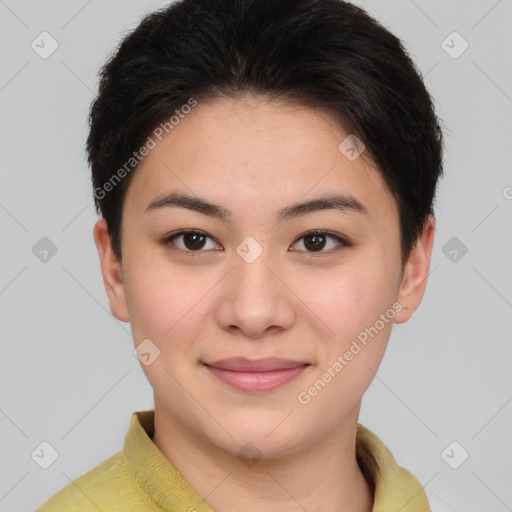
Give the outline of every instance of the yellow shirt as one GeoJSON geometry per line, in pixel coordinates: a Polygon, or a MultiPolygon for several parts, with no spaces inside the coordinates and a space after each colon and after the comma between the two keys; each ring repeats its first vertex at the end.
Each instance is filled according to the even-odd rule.
{"type": "MultiPolygon", "coordinates": [[[[214,512],[184,477],[171,463],[152,441],[154,430],[154,410],[133,413],[125,439],[123,451],[118,452],[59,491],[35,512],[150,512],[214,512]]],[[[356,441],[356,452],[359,465],[374,492],[374,512],[431,512],[426,496],[420,484],[412,474],[398,466],[392,454],[376,436],[362,425],[358,425],[356,441]]]]}

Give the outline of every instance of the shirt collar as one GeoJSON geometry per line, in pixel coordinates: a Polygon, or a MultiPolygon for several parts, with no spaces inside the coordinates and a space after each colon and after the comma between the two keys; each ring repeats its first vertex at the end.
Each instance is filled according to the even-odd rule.
{"type": "MultiPolygon", "coordinates": [[[[185,502],[190,509],[194,509],[198,512],[214,512],[185,478],[163,454],[151,439],[154,433],[154,410],[133,412],[124,443],[124,452],[135,473],[140,484],[156,503],[166,510],[180,510],[185,502]]],[[[359,423],[357,428],[356,445],[357,459],[363,473],[374,493],[374,503],[373,512],[387,512],[391,510],[399,510],[403,512],[430,512],[427,499],[418,481],[409,472],[397,465],[393,456],[378,437],[359,423]]]]}

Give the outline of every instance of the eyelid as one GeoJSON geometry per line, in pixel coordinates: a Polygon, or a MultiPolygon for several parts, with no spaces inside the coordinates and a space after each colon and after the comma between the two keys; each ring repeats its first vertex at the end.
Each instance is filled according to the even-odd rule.
{"type": "MultiPolygon", "coordinates": [[[[198,234],[204,236],[209,239],[213,241],[218,246],[222,247],[220,243],[216,241],[213,237],[204,231],[194,228],[184,228],[186,229],[181,229],[168,234],[163,237],[162,242],[164,246],[173,243],[174,239],[179,237],[179,236],[192,233],[193,234],[198,234]]],[[[197,251],[189,250],[184,250],[180,248],[173,244],[175,251],[188,254],[194,254],[208,252],[203,250],[195,250],[197,251]]]]}
{"type": "Polygon", "coordinates": [[[299,252],[303,252],[309,255],[320,255],[331,254],[336,251],[343,247],[349,247],[353,244],[346,238],[340,234],[327,230],[318,229],[314,229],[305,232],[299,235],[293,243],[292,245],[294,245],[302,239],[307,236],[318,235],[322,235],[328,237],[334,238],[338,243],[341,247],[325,251],[296,251],[299,252]]]}

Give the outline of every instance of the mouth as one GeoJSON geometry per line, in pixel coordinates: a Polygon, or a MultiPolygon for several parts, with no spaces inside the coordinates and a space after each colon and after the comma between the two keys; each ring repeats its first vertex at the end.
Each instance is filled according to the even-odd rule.
{"type": "Polygon", "coordinates": [[[268,358],[257,360],[252,360],[244,358],[230,358],[208,363],[203,363],[206,368],[211,372],[211,374],[224,383],[238,390],[245,392],[252,392],[259,393],[272,391],[288,383],[302,373],[311,364],[302,362],[276,358],[268,358]]]}

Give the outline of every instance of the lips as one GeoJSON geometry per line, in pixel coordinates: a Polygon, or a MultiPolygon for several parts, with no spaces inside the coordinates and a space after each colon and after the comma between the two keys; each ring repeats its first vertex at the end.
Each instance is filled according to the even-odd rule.
{"type": "Polygon", "coordinates": [[[205,366],[213,375],[224,383],[239,390],[247,392],[268,392],[276,389],[291,381],[305,370],[310,364],[302,362],[277,358],[268,358],[256,360],[252,360],[238,357],[220,360],[209,363],[204,363],[205,366]]]}

